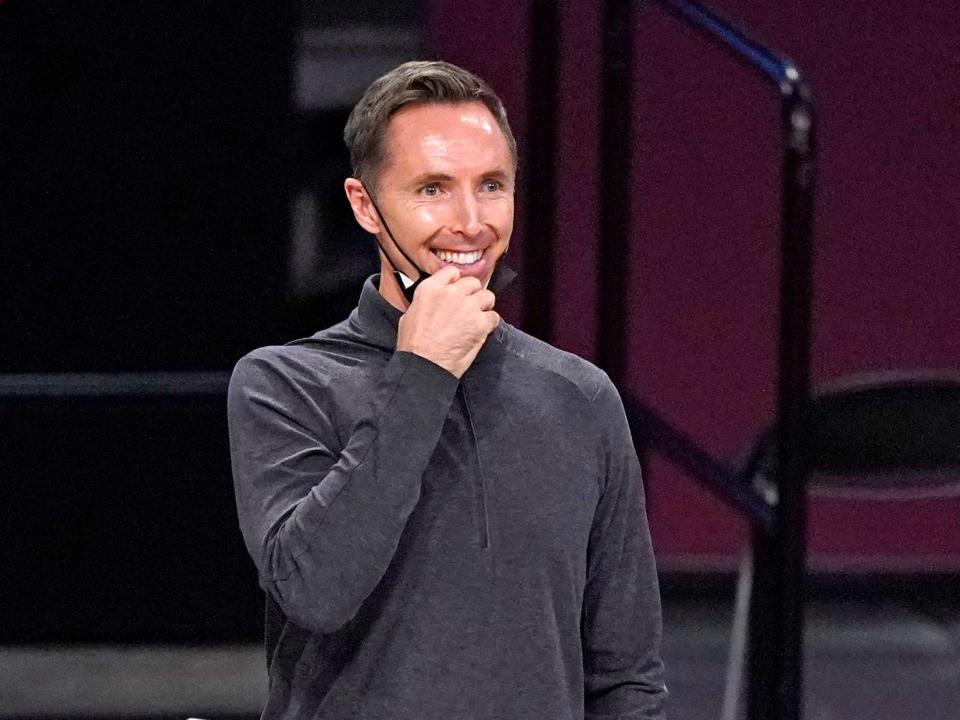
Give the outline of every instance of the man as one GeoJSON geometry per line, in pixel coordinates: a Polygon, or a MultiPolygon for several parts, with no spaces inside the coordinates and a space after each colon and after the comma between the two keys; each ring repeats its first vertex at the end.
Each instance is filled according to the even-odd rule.
{"type": "Polygon", "coordinates": [[[411,62],[376,80],[353,110],[345,131],[355,177],[345,180],[345,191],[358,223],[378,239],[383,272],[367,281],[351,318],[307,339],[255,351],[238,362],[229,391],[231,450],[241,530],[280,623],[270,666],[270,691],[264,717],[335,720],[620,720],[663,717],[665,691],[659,654],[660,606],[637,460],[618,393],[601,370],[502,323],[493,309],[513,224],[516,148],[501,102],[484,82],[460,68],[441,62],[411,62]]]}

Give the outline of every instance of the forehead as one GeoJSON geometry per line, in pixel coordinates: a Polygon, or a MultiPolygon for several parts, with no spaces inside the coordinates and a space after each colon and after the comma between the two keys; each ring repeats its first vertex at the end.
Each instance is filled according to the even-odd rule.
{"type": "Polygon", "coordinates": [[[438,165],[436,169],[448,171],[492,164],[512,170],[513,164],[507,140],[489,109],[481,102],[440,104],[432,103],[409,105],[398,110],[389,121],[386,134],[387,166],[402,170],[407,166],[438,165]]]}

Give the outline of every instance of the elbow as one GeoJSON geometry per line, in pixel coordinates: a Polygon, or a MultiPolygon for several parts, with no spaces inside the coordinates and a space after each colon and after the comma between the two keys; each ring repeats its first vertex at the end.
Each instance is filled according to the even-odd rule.
{"type": "Polygon", "coordinates": [[[638,667],[636,666],[627,671],[601,673],[603,674],[585,676],[585,703],[586,709],[585,720],[662,720],[665,716],[665,710],[668,697],[668,691],[663,679],[663,664],[657,659],[638,667]]]}
{"type": "Polygon", "coordinates": [[[356,553],[340,548],[319,552],[318,547],[329,547],[332,543],[317,538],[315,533],[307,537],[296,531],[297,525],[288,521],[267,536],[261,547],[260,584],[275,600],[286,617],[301,628],[320,634],[331,634],[340,630],[354,619],[382,576],[377,569],[359,561],[356,553]]]}
{"type": "Polygon", "coordinates": [[[295,607],[289,615],[284,611],[288,619],[300,627],[316,634],[332,634],[338,632],[352,619],[353,615],[339,614],[295,607]]]}
{"type": "Polygon", "coordinates": [[[296,582],[290,578],[282,582],[273,581],[264,583],[264,588],[276,602],[285,617],[299,627],[316,634],[330,634],[338,632],[354,618],[358,608],[348,605],[342,597],[335,597],[336,593],[324,592],[311,588],[309,584],[304,582],[296,582]]]}
{"type": "Polygon", "coordinates": [[[330,634],[339,631],[355,617],[363,600],[358,600],[342,573],[331,567],[327,567],[308,551],[285,552],[282,544],[276,536],[265,548],[263,570],[260,579],[261,587],[272,596],[287,619],[304,629],[321,634],[330,634]]]}

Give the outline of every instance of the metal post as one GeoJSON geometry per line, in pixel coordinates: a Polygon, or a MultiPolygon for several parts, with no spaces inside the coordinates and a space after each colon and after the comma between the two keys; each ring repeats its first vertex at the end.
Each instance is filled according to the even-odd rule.
{"type": "Polygon", "coordinates": [[[625,378],[626,332],[628,313],[628,288],[627,273],[631,233],[632,185],[625,173],[632,167],[631,148],[633,140],[632,74],[635,3],[630,0],[604,0],[602,25],[601,152],[600,185],[603,189],[600,201],[599,286],[602,290],[599,302],[598,361],[614,382],[621,385],[625,378]]]}
{"type": "Polygon", "coordinates": [[[534,0],[531,6],[530,76],[528,82],[526,177],[524,199],[526,210],[524,253],[524,330],[548,342],[552,335],[553,303],[554,246],[556,239],[555,189],[559,88],[560,13],[559,4],[548,0],[534,0]]]}
{"type": "MultiPolygon", "coordinates": [[[[740,30],[698,3],[687,0],[660,0],[676,17],[687,22],[713,42],[753,68],[778,87],[783,115],[784,141],[781,232],[780,338],[778,365],[778,405],[776,497],[772,503],[773,523],[765,523],[753,515],[754,577],[750,616],[747,707],[749,720],[799,720],[802,713],[802,662],[805,490],[808,471],[803,451],[803,413],[809,394],[809,343],[815,146],[811,94],[796,67],[744,35],[740,30]]],[[[605,137],[605,152],[622,152],[630,144],[621,137],[605,137]]]]}
{"type": "Polygon", "coordinates": [[[780,331],[777,443],[777,499],[773,532],[754,531],[755,586],[751,610],[748,709],[749,719],[774,718],[797,720],[802,716],[803,611],[805,550],[805,491],[808,469],[804,451],[804,408],[809,395],[810,369],[809,354],[814,166],[813,120],[808,87],[801,82],[784,88],[783,116],[784,126],[783,202],[781,244],[780,331]]]}

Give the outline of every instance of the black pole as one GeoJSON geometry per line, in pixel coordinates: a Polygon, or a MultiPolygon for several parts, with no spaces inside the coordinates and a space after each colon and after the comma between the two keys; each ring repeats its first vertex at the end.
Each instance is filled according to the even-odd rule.
{"type": "Polygon", "coordinates": [[[551,339],[553,319],[553,299],[554,247],[556,240],[555,196],[559,82],[560,20],[558,3],[547,0],[535,0],[531,5],[530,77],[528,83],[528,96],[524,196],[526,211],[524,254],[524,330],[546,342],[551,339]]]}
{"type": "Polygon", "coordinates": [[[599,275],[600,296],[599,301],[598,362],[616,384],[621,385],[625,379],[626,329],[629,315],[627,270],[629,266],[630,222],[633,193],[628,174],[633,166],[631,148],[633,137],[632,77],[635,4],[632,0],[605,0],[603,6],[602,31],[602,47],[600,185],[603,189],[600,202],[599,275]]]}
{"type": "Polygon", "coordinates": [[[813,116],[808,86],[796,82],[784,93],[783,114],[784,130],[783,197],[781,256],[779,373],[777,441],[777,501],[772,534],[756,529],[753,534],[755,584],[750,606],[748,717],[798,720],[802,715],[803,616],[807,465],[803,448],[803,412],[809,393],[809,356],[814,160],[813,116]]]}
{"type": "Polygon", "coordinates": [[[774,522],[774,512],[762,493],[737,471],[713,457],[696,443],[689,435],[668,421],[630,392],[625,390],[623,398],[635,445],[640,449],[656,449],[665,457],[700,482],[716,497],[749,519],[758,527],[770,530],[774,522]]]}
{"type": "Polygon", "coordinates": [[[809,89],[794,64],[777,56],[698,3],[685,0],[660,0],[674,14],[775,84],[780,93],[784,136],[781,236],[780,338],[778,364],[777,482],[772,524],[765,525],[753,518],[754,578],[750,614],[747,709],[750,720],[799,720],[802,714],[803,607],[805,543],[805,490],[808,471],[802,450],[803,409],[809,396],[809,360],[814,172],[815,153],[812,103],[809,89]]]}

